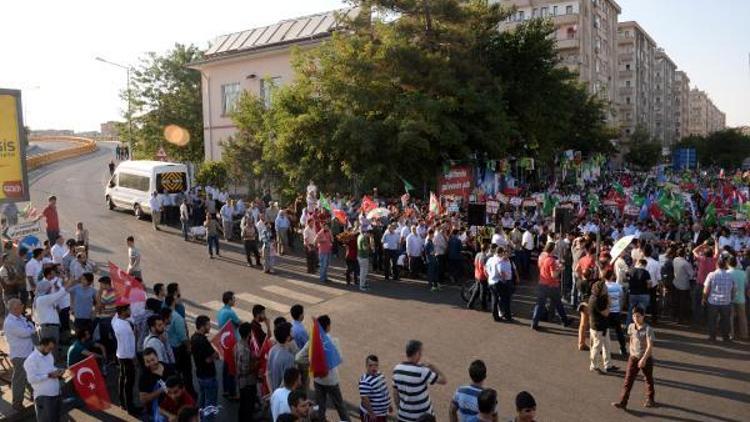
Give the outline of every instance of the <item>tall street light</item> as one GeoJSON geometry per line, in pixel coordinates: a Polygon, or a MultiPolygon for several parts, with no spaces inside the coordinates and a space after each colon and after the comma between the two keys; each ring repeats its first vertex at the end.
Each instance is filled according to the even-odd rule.
{"type": "Polygon", "coordinates": [[[127,78],[127,114],[128,136],[128,158],[132,159],[133,155],[132,140],[132,119],[131,98],[130,75],[131,67],[112,62],[101,57],[96,57],[95,60],[111,65],[121,68],[126,70],[127,78]]]}

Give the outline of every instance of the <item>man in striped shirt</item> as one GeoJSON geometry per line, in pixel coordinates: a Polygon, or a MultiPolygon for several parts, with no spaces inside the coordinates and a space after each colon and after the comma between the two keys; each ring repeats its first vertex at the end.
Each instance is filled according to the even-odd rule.
{"type": "Polygon", "coordinates": [[[483,390],[483,383],[486,378],[486,364],[481,360],[474,360],[469,367],[469,373],[472,383],[458,388],[455,393],[450,405],[450,422],[478,422],[479,406],[478,399],[480,394],[483,390]]]}
{"type": "Polygon", "coordinates": [[[388,414],[393,412],[393,408],[391,402],[384,375],[379,372],[379,361],[377,356],[373,355],[369,355],[366,359],[366,372],[361,377],[359,383],[359,390],[361,398],[360,412],[361,420],[367,422],[386,422],[388,414]]]}
{"type": "Polygon", "coordinates": [[[420,363],[423,352],[423,345],[421,341],[411,339],[406,345],[406,361],[395,366],[393,373],[394,395],[394,401],[398,403],[398,422],[415,422],[422,414],[432,414],[433,410],[427,386],[438,383],[444,385],[448,382],[442,372],[430,363],[424,362],[420,363]]]}

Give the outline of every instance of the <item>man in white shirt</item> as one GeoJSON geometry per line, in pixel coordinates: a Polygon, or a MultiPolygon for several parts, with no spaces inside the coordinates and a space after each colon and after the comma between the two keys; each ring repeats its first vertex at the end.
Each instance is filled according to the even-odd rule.
{"type": "Polygon", "coordinates": [[[143,349],[152,348],[156,351],[159,361],[169,367],[174,368],[175,362],[173,351],[166,340],[165,328],[165,322],[160,315],[152,315],[147,318],[147,323],[149,330],[149,334],[144,338],[143,349]]]}
{"type": "Polygon", "coordinates": [[[9,347],[9,354],[13,368],[13,372],[11,384],[12,390],[12,406],[15,410],[20,411],[24,408],[23,406],[24,390],[28,387],[27,376],[23,365],[26,359],[34,350],[33,340],[35,336],[36,332],[34,324],[28,317],[24,315],[24,305],[20,299],[13,298],[8,301],[7,307],[10,312],[4,321],[3,329],[5,337],[9,347]]]}
{"type": "Polygon", "coordinates": [[[222,229],[224,233],[224,237],[226,241],[230,241],[232,237],[233,227],[234,206],[232,200],[230,200],[221,207],[219,213],[221,217],[222,229]]]}
{"type": "Polygon", "coordinates": [[[289,219],[286,214],[286,210],[280,210],[277,215],[274,221],[274,226],[276,231],[277,237],[277,251],[280,255],[284,255],[286,251],[286,248],[289,243],[289,239],[288,235],[290,226],[291,224],[289,219]]]}
{"type": "Polygon", "coordinates": [[[288,397],[291,392],[298,389],[302,386],[300,370],[296,367],[290,367],[285,370],[283,380],[283,385],[273,391],[270,400],[270,405],[272,416],[272,421],[275,422],[279,415],[291,412],[288,402],[288,397]]]}
{"type": "Polygon", "coordinates": [[[133,323],[129,320],[131,312],[129,305],[117,306],[117,313],[112,319],[111,325],[117,341],[116,356],[119,362],[118,390],[119,394],[120,405],[132,415],[136,411],[133,399],[133,393],[135,378],[135,368],[136,346],[135,333],[133,323]]]}
{"type": "Polygon", "coordinates": [[[185,241],[188,241],[188,234],[190,226],[190,214],[188,204],[188,200],[186,197],[181,203],[179,209],[179,215],[183,236],[185,241]]]}
{"type": "Polygon", "coordinates": [[[36,284],[43,269],[42,258],[44,251],[41,247],[33,250],[32,254],[32,258],[26,263],[25,267],[25,271],[27,291],[31,294],[33,294],[36,288],[36,284]]]}
{"type": "Polygon", "coordinates": [[[142,277],[141,262],[141,255],[139,251],[135,246],[134,236],[129,236],[126,240],[128,248],[128,264],[127,273],[135,277],[142,277]]]}
{"type": "Polygon", "coordinates": [[[485,271],[487,275],[487,281],[489,289],[491,293],[491,311],[494,321],[499,322],[503,319],[500,318],[500,298],[499,283],[503,281],[501,257],[504,248],[494,247],[494,254],[489,258],[485,264],[485,271]]]}
{"type": "Polygon", "coordinates": [[[159,224],[161,223],[161,219],[162,203],[161,199],[157,196],[157,192],[154,191],[149,201],[149,207],[151,211],[152,221],[154,231],[155,230],[159,230],[159,224]]]}
{"type": "Polygon", "coordinates": [[[34,320],[39,326],[39,337],[42,338],[48,337],[53,339],[56,344],[59,344],[60,330],[60,317],[57,310],[57,305],[61,298],[68,295],[64,287],[61,288],[56,291],[51,293],[53,287],[51,281],[55,275],[55,270],[49,267],[45,269],[45,279],[41,280],[37,285],[36,296],[34,300],[34,320]]]}
{"type": "Polygon", "coordinates": [[[53,338],[42,337],[39,345],[26,359],[23,365],[32,388],[37,421],[57,421],[62,419],[62,400],[60,396],[60,381],[65,371],[55,367],[53,351],[57,349],[57,344],[53,338]]]}
{"type": "Polygon", "coordinates": [[[53,263],[57,264],[61,264],[63,261],[63,259],[68,252],[68,249],[65,243],[63,236],[58,236],[56,240],[54,245],[51,247],[50,252],[53,263]]]}
{"type": "Polygon", "coordinates": [[[303,241],[306,257],[307,273],[314,274],[317,264],[317,248],[315,242],[316,234],[314,227],[314,221],[311,219],[306,222],[303,232],[303,241]]]}
{"type": "Polygon", "coordinates": [[[386,256],[385,275],[385,279],[389,280],[392,276],[394,280],[399,280],[399,271],[397,263],[400,249],[401,235],[396,230],[396,224],[391,223],[382,238],[382,243],[384,252],[386,256]]]}
{"type": "Polygon", "coordinates": [[[519,265],[518,269],[521,277],[527,281],[530,277],[530,272],[531,254],[534,248],[534,239],[530,229],[526,225],[522,234],[521,239],[518,260],[519,265]]]}
{"type": "Polygon", "coordinates": [[[415,279],[421,271],[422,265],[422,256],[424,248],[424,239],[417,234],[417,227],[413,226],[411,229],[411,233],[406,237],[406,251],[409,261],[409,267],[410,275],[415,279]]]}

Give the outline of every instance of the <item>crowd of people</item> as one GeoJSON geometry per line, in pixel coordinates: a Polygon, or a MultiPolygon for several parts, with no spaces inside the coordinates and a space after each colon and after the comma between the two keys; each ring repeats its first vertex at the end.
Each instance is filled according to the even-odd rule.
{"type": "MultiPolygon", "coordinates": [[[[197,188],[170,201],[173,211],[161,213],[166,201],[155,192],[151,206],[154,230],[162,224],[180,224],[186,240],[202,227],[210,257],[220,256],[220,235],[225,242],[242,241],[248,265],[273,273],[275,258],[302,246],[308,273],[317,273],[319,282],[328,283],[332,254],[344,258],[346,283],[368,292],[375,272],[381,272],[385,279],[425,278],[430,291],[439,292],[443,284],[473,277],[475,285],[467,307],[479,304],[498,322],[514,322],[514,290],[536,280],[536,302],[530,315],[531,329],[540,330],[544,321],[572,325],[571,313],[578,316],[577,350],[589,352],[591,372],[601,374],[619,370],[612,362],[610,337],[613,331],[626,364],[621,397],[612,405],[624,409],[639,370],[646,379],[646,407],[656,406],[653,375],[655,327],[662,322],[705,326],[710,341],[746,340],[750,238],[744,228],[708,220],[713,201],[699,198],[674,221],[648,208],[645,215],[630,216],[621,208],[575,206],[575,221],[558,222],[542,209],[507,206],[487,215],[485,224],[469,226],[464,212],[442,212],[443,204],[434,196],[428,203],[411,200],[408,194],[390,202],[374,191],[360,199],[333,195],[328,200],[311,181],[305,193],[284,209],[266,191],[262,197],[246,202],[211,187],[197,188]]],[[[189,325],[178,284],[145,283],[135,237],[128,237],[128,274],[153,291],[145,302],[122,304],[109,276],[102,274],[88,255],[89,233],[80,222],[72,239],[61,237],[54,196],[43,211],[48,239],[37,249],[6,241],[0,275],[7,314],[3,328],[13,366],[13,407],[21,409],[25,389],[32,387],[38,421],[53,421],[61,417],[63,362],[69,367],[93,355],[104,374],[117,369],[119,406],[141,420],[211,420],[217,416],[219,383],[226,400],[238,402],[237,420],[262,420],[264,414],[274,421],[324,420],[329,405],[336,410],[339,420],[349,420],[336,367],[324,374],[309,374],[311,339],[302,305],[291,306],[289,314],[270,321],[262,304],[252,307],[252,321],[241,321],[234,309],[236,298],[230,290],[222,295],[223,308],[214,316],[200,315],[189,325]],[[210,337],[212,325],[232,328],[236,343],[231,355],[221,355],[210,337]]],[[[364,372],[359,381],[360,417],[379,422],[392,413],[401,421],[434,421],[428,385],[446,383],[446,377],[435,365],[422,361],[423,343],[412,339],[405,347],[406,360],[393,368],[390,390],[376,355],[363,356],[364,372]]],[[[459,387],[450,404],[451,421],[497,421],[497,392],[483,385],[487,366],[479,359],[469,365],[470,384],[459,387]]],[[[527,391],[516,396],[517,421],[534,421],[537,402],[527,391]]],[[[330,315],[316,318],[328,343],[341,354],[330,315]]],[[[645,188],[633,187],[639,178],[630,175],[624,180],[630,195],[654,195],[645,188]]],[[[604,195],[621,184],[620,180],[601,181],[592,188],[604,195]]],[[[710,187],[715,180],[698,180],[710,187]]]]}

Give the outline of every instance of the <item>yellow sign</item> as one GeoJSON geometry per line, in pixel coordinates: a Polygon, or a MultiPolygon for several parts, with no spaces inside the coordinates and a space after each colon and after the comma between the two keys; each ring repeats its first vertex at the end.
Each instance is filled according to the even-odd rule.
{"type": "Polygon", "coordinates": [[[25,130],[23,126],[21,114],[21,91],[0,89],[0,202],[16,202],[29,200],[28,184],[25,161],[25,130]]]}

